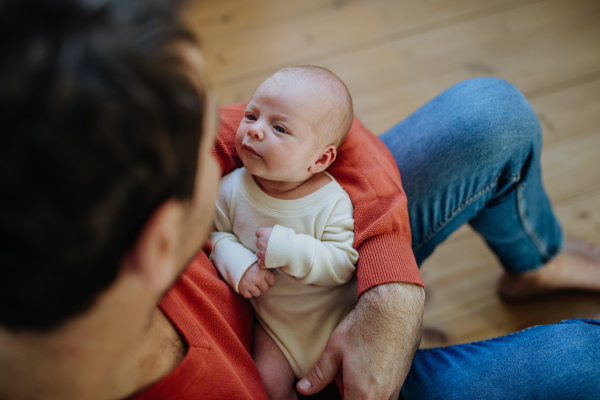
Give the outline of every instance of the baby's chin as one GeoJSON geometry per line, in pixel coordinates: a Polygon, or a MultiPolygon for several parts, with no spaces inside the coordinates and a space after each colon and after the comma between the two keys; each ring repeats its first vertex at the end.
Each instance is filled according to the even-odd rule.
{"type": "Polygon", "coordinates": [[[254,160],[244,160],[245,156],[242,160],[245,169],[251,174],[260,178],[262,178],[268,174],[265,174],[264,168],[261,168],[255,164],[254,160]]]}
{"type": "Polygon", "coordinates": [[[251,157],[241,157],[242,162],[247,172],[255,177],[266,180],[270,181],[281,182],[292,182],[299,181],[307,179],[299,176],[295,180],[296,175],[301,175],[300,171],[296,174],[292,171],[273,171],[266,168],[265,164],[251,157]],[[284,172],[284,174],[276,172],[284,172]]]}
{"type": "Polygon", "coordinates": [[[255,177],[266,180],[271,181],[280,181],[277,176],[275,176],[264,169],[254,165],[253,164],[252,162],[244,162],[244,166],[248,173],[249,173],[255,177]]]}

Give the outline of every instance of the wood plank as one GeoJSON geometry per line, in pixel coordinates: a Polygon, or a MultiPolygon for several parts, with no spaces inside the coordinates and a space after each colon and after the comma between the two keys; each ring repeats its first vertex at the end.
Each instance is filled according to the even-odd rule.
{"type": "Polygon", "coordinates": [[[356,51],[356,49],[369,47],[379,42],[393,40],[479,18],[508,9],[513,9],[539,0],[516,1],[500,0],[489,0],[485,2],[474,0],[454,0],[436,1],[429,0],[416,2],[365,1],[299,2],[290,1],[280,2],[265,2],[257,1],[247,2],[241,7],[239,2],[225,3],[215,17],[222,19],[212,22],[203,17],[202,2],[188,12],[190,24],[204,40],[204,52],[210,74],[215,84],[236,83],[252,77],[269,75],[283,67],[307,62],[316,63],[321,59],[356,51]]]}
{"type": "MultiPolygon", "coordinates": [[[[235,41],[237,37],[242,37],[255,34],[256,30],[271,29],[284,30],[289,35],[288,25],[292,21],[302,19],[309,22],[312,15],[326,14],[335,18],[338,10],[343,9],[348,10],[360,5],[365,0],[339,0],[335,1],[309,0],[297,1],[291,0],[209,0],[207,1],[193,1],[184,15],[190,26],[203,40],[211,43],[216,40],[225,45],[230,41],[235,41]]],[[[380,3],[386,0],[371,0],[371,3],[380,3]]],[[[282,40],[284,35],[278,35],[274,40],[282,40]]]]}
{"type": "MultiPolygon", "coordinates": [[[[565,13],[564,17],[533,28],[527,21],[540,12],[543,5],[556,4],[549,2],[526,7],[516,11],[494,16],[465,25],[446,29],[389,45],[384,49],[370,49],[370,53],[361,57],[366,60],[383,59],[385,64],[376,74],[368,75],[370,87],[364,90],[354,83],[361,78],[349,71],[347,80],[353,94],[356,93],[356,111],[366,125],[375,132],[380,132],[407,116],[425,102],[446,88],[465,79],[482,76],[491,76],[508,80],[525,93],[555,84],[569,78],[597,71],[600,64],[600,51],[590,51],[600,35],[600,17],[597,11],[599,3],[592,4],[594,11],[584,8],[573,14],[556,8],[556,18],[565,13]],[[503,36],[502,27],[508,21],[513,21],[511,36],[503,36]],[[407,54],[419,60],[406,60],[404,68],[399,56],[407,54]],[[516,31],[516,21],[521,21],[522,30],[516,31]],[[423,55],[422,49],[437,48],[423,55]]],[[[330,60],[330,65],[352,65],[351,60],[330,60]]]]}
{"type": "Polygon", "coordinates": [[[482,299],[477,307],[466,310],[461,314],[453,315],[449,318],[431,323],[426,322],[426,327],[420,348],[426,348],[435,347],[483,340],[508,334],[522,330],[531,326],[556,323],[566,319],[575,318],[596,318],[600,309],[600,299],[597,295],[582,293],[563,293],[521,304],[512,304],[502,303],[492,296],[486,299],[482,299]]]}
{"type": "Polygon", "coordinates": [[[600,156],[600,126],[598,130],[562,143],[545,148],[542,153],[542,168],[545,187],[554,205],[560,205],[562,201],[586,192],[591,188],[600,187],[600,168],[597,163],[600,156]]]}
{"type": "Polygon", "coordinates": [[[598,130],[600,125],[600,81],[600,75],[597,80],[586,84],[574,86],[555,95],[549,95],[529,100],[539,119],[544,133],[544,149],[549,148],[598,130]]]}

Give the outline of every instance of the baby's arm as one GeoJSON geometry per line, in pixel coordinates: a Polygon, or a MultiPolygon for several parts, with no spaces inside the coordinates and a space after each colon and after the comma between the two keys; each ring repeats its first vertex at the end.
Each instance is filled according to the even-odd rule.
{"type": "Polygon", "coordinates": [[[305,234],[298,234],[292,229],[277,225],[272,228],[260,228],[257,232],[257,255],[260,267],[273,268],[282,267],[283,272],[295,277],[304,284],[312,284],[320,286],[331,286],[342,285],[351,279],[355,271],[355,265],[358,259],[358,253],[353,248],[354,235],[353,231],[354,223],[352,214],[353,210],[351,202],[347,196],[342,196],[337,202],[329,217],[320,240],[305,234]]]}
{"type": "Polygon", "coordinates": [[[232,232],[232,225],[220,201],[218,200],[214,220],[215,229],[209,236],[212,247],[212,251],[210,258],[223,277],[237,293],[239,291],[238,286],[242,277],[249,268],[258,261],[254,253],[241,244],[239,240],[232,232]]]}
{"type": "Polygon", "coordinates": [[[275,284],[275,274],[271,271],[258,267],[256,256],[249,250],[241,244],[235,235],[217,235],[224,232],[213,232],[210,237],[213,244],[213,251],[211,255],[211,260],[223,277],[234,290],[246,298],[257,297],[263,292],[268,290],[269,286],[275,284]]]}
{"type": "Polygon", "coordinates": [[[272,271],[262,269],[258,267],[256,255],[244,246],[232,232],[232,224],[226,212],[226,206],[220,197],[217,203],[214,224],[216,229],[210,235],[211,244],[213,249],[210,258],[223,277],[235,291],[247,298],[259,296],[263,292],[268,290],[269,286],[275,284],[275,276],[272,271]]]}

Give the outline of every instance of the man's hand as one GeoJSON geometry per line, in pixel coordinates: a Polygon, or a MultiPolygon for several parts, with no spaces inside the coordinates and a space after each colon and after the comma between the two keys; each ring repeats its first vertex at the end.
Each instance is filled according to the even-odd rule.
{"type": "Polygon", "coordinates": [[[425,294],[421,286],[405,283],[390,283],[374,287],[363,293],[355,307],[333,332],[321,357],[311,372],[296,385],[300,393],[308,395],[318,392],[335,379],[345,400],[364,399],[397,399],[420,342],[425,294]]]}
{"type": "Polygon", "coordinates": [[[239,293],[246,298],[257,297],[263,292],[267,291],[271,285],[275,284],[275,274],[270,270],[258,267],[258,263],[254,263],[243,275],[238,285],[239,293]]]}
{"type": "Polygon", "coordinates": [[[256,255],[258,259],[258,265],[262,268],[266,268],[265,262],[268,242],[272,232],[274,228],[260,228],[256,230],[255,235],[257,238],[256,246],[257,248],[256,255]]]}

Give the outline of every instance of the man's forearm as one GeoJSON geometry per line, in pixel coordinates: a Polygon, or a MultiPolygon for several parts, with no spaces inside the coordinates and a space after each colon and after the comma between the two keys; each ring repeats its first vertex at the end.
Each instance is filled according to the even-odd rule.
{"type": "Polygon", "coordinates": [[[382,356],[386,358],[384,363],[395,370],[388,372],[397,378],[399,383],[403,382],[410,369],[415,354],[420,344],[425,297],[425,290],[419,285],[407,283],[392,282],[374,287],[366,291],[361,295],[354,311],[354,317],[362,320],[362,328],[361,333],[367,341],[374,342],[366,338],[370,336],[375,337],[385,350],[382,356]]]}

